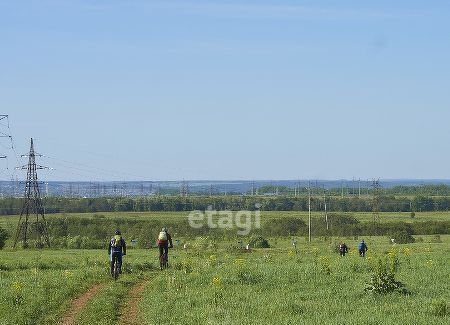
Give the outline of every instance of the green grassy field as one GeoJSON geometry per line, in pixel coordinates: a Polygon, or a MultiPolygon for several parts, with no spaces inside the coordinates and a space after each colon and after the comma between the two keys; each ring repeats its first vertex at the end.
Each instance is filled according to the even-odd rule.
{"type": "Polygon", "coordinates": [[[449,274],[450,235],[424,237],[423,242],[404,245],[390,245],[385,237],[366,237],[369,249],[366,259],[356,255],[357,239],[351,238],[315,239],[310,245],[299,237],[297,251],[292,250],[289,238],[270,238],[271,249],[256,249],[246,253],[236,248],[237,242],[213,242],[205,238],[190,239],[188,250],[175,249],[171,252],[170,269],[162,272],[157,269],[157,250],[130,250],[124,260],[124,273],[116,283],[107,276],[108,258],[106,251],[92,250],[0,250],[0,324],[56,324],[70,309],[72,300],[97,283],[103,283],[102,288],[77,317],[77,324],[115,324],[124,311],[123,306],[129,298],[129,292],[134,285],[150,280],[136,306],[143,324],[392,324],[443,324],[449,322],[448,305],[450,301],[449,274]],[[371,278],[372,269],[379,257],[394,256],[399,262],[396,278],[404,283],[411,294],[392,293],[384,295],[365,292],[364,288],[371,278]],[[349,254],[342,259],[334,250],[338,242],[344,240],[350,248],[349,254]]]}

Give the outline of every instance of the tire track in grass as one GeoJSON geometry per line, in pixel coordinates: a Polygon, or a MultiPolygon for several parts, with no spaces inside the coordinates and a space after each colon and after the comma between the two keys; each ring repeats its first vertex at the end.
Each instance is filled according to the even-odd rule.
{"type": "Polygon", "coordinates": [[[128,293],[128,299],[124,306],[122,307],[119,320],[117,324],[130,325],[139,325],[143,323],[140,317],[139,308],[139,303],[142,299],[143,293],[151,281],[151,279],[148,279],[137,283],[128,293]]]}
{"type": "Polygon", "coordinates": [[[61,325],[72,325],[76,324],[76,320],[82,311],[91,300],[97,295],[100,290],[104,288],[105,284],[97,284],[92,287],[86,292],[74,300],[73,300],[70,308],[59,323],[61,325]]]}

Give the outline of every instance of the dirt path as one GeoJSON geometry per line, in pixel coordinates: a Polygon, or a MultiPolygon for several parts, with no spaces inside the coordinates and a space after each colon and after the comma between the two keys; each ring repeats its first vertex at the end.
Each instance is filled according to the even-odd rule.
{"type": "Polygon", "coordinates": [[[142,295],[150,280],[146,280],[138,283],[129,291],[126,304],[122,307],[121,314],[118,324],[129,325],[138,325],[142,324],[139,315],[139,303],[142,298],[142,295]]]}
{"type": "Polygon", "coordinates": [[[68,311],[59,323],[59,324],[64,325],[74,325],[79,314],[104,286],[104,284],[97,284],[92,287],[86,292],[79,297],[72,301],[72,305],[68,311]]]}

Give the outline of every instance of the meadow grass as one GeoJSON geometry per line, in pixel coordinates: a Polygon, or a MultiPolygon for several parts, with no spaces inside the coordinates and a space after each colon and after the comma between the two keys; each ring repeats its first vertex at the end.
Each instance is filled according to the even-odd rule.
{"type": "Polygon", "coordinates": [[[121,275],[117,281],[109,282],[105,288],[90,302],[88,304],[86,308],[77,320],[77,324],[83,325],[106,324],[115,324],[119,318],[121,306],[126,301],[126,295],[130,287],[134,285],[138,280],[136,277],[128,275],[121,275]]]}
{"type": "Polygon", "coordinates": [[[150,282],[138,307],[146,324],[360,324],[441,324],[448,323],[449,282],[450,270],[449,266],[450,236],[442,235],[439,242],[433,242],[433,236],[424,236],[424,242],[404,245],[391,245],[387,237],[364,237],[369,247],[367,258],[357,256],[356,248],[359,238],[314,238],[313,243],[307,243],[304,238],[298,238],[296,252],[291,246],[291,238],[269,238],[271,249],[255,249],[248,253],[236,248],[234,240],[211,244],[211,238],[190,238],[188,250],[175,249],[170,252],[170,269],[156,272],[158,250],[130,249],[124,260],[124,275],[115,283],[108,275],[108,257],[105,250],[0,250],[0,324],[55,324],[70,306],[70,301],[96,283],[105,283],[105,288],[87,305],[77,322],[81,324],[116,324],[121,305],[127,300],[128,290],[136,283],[157,274],[150,282]],[[372,269],[378,258],[392,253],[400,261],[395,279],[404,282],[410,295],[393,293],[381,296],[363,291],[372,276],[372,269]],[[344,240],[350,248],[349,254],[341,259],[335,251],[336,245],[344,240]],[[436,311],[437,307],[444,307],[444,313],[436,311]]]}
{"type": "Polygon", "coordinates": [[[15,250],[7,249],[0,252],[0,324],[55,324],[70,306],[70,301],[97,283],[107,283],[106,291],[99,296],[100,302],[93,301],[88,308],[89,314],[80,320],[83,324],[100,323],[107,318],[115,315],[111,310],[116,308],[108,302],[114,301],[118,304],[118,297],[123,297],[131,282],[139,280],[143,273],[148,272],[155,268],[151,262],[148,251],[143,250],[134,252],[129,258],[125,257],[124,267],[125,275],[117,283],[108,276],[109,262],[107,252],[98,250],[15,250]]]}
{"type": "Polygon", "coordinates": [[[173,255],[172,269],[158,277],[148,289],[140,307],[148,324],[166,323],[171,324],[442,324],[448,321],[448,316],[434,315],[432,306],[435,299],[449,301],[448,237],[441,243],[431,244],[389,245],[384,238],[369,238],[369,253],[367,258],[358,257],[355,248],[344,258],[337,256],[333,245],[317,242],[310,246],[300,247],[296,252],[286,246],[277,249],[255,250],[250,253],[239,253],[219,250],[215,252],[188,251],[173,255]],[[397,293],[378,295],[364,292],[364,288],[370,281],[372,267],[379,257],[388,254],[395,254],[400,263],[397,279],[405,283],[410,292],[407,296],[397,293]]]}

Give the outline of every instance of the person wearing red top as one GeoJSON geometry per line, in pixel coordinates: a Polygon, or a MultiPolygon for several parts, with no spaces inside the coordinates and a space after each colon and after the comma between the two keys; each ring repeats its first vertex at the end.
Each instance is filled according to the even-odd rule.
{"type": "Polygon", "coordinates": [[[163,227],[160,233],[159,234],[157,243],[159,249],[160,257],[165,253],[166,258],[166,262],[168,262],[168,251],[169,247],[173,249],[173,245],[171,236],[168,231],[166,227],[163,227]]]}

